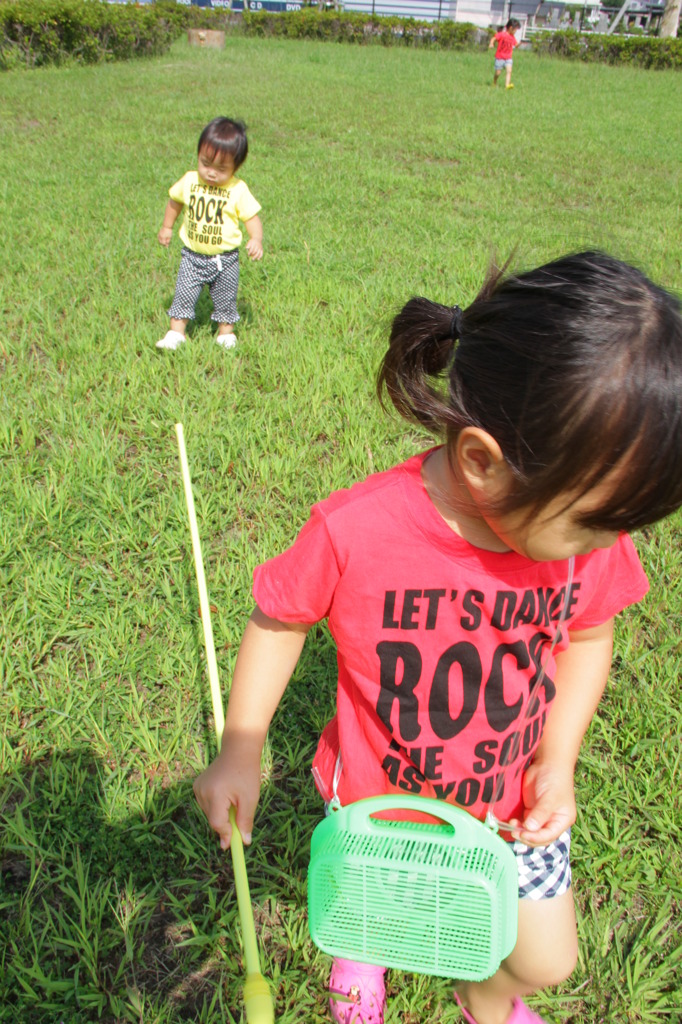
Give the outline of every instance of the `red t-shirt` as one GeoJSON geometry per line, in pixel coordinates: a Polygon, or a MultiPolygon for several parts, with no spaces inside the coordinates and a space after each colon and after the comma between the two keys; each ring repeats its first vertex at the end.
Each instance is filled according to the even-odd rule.
{"type": "MultiPolygon", "coordinates": [[[[384,473],[374,475],[316,505],[293,546],[254,571],[254,599],[265,614],[281,621],[313,623],[326,618],[338,649],[337,713],[321,737],[312,770],[323,798],[330,799],[338,752],[343,763],[337,791],[342,804],[383,793],[413,793],[448,800],[483,818],[503,773],[504,790],[494,808],[501,821],[522,814],[521,781],[539,743],[554,693],[554,659],[549,664],[532,713],[526,718],[527,697],[553,638],[564,602],[568,604],[566,622],[569,630],[583,630],[601,624],[645,594],[649,586],[630,538],[625,535],[611,548],[576,557],[574,580],[567,595],[567,561],[537,563],[513,552],[496,553],[474,547],[450,530],[433,505],[421,480],[424,453],[384,473]]],[[[554,651],[567,648],[565,627],[554,651]]]]}
{"type": "Polygon", "coordinates": [[[505,30],[495,33],[493,38],[498,43],[494,59],[507,60],[512,58],[513,50],[519,43],[515,36],[505,30]]]}

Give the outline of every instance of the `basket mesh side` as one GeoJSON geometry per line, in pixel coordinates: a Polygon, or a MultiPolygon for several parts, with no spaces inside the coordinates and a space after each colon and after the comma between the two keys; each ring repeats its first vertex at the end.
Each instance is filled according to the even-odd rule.
{"type": "MultiPolygon", "coordinates": [[[[413,861],[403,864],[373,863],[357,859],[318,861],[312,883],[310,928],[315,942],[328,952],[364,962],[374,962],[414,971],[464,979],[477,979],[489,976],[499,963],[497,936],[499,929],[499,907],[495,906],[495,890],[466,871],[426,869],[413,861]]],[[[410,841],[406,846],[413,857],[410,841]]]]}
{"type": "MultiPolygon", "coordinates": [[[[417,831],[421,826],[414,824],[416,836],[408,838],[398,838],[390,833],[390,826],[383,835],[360,834],[348,832],[333,833],[317,852],[318,856],[338,856],[344,859],[356,859],[376,864],[390,862],[440,868],[444,870],[477,873],[495,882],[500,870],[499,859],[494,851],[483,845],[470,846],[435,840],[432,835],[425,836],[417,831]]],[[[405,823],[401,823],[401,831],[405,831],[405,823]]]]}

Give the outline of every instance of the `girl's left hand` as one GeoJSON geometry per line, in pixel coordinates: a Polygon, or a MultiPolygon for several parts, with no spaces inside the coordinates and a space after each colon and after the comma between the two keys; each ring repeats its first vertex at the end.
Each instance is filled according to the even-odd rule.
{"type": "Polygon", "coordinates": [[[525,810],[524,818],[512,832],[513,838],[531,846],[543,846],[555,840],[576,821],[576,806],[574,788],[574,769],[543,762],[532,764],[525,774],[522,791],[525,810]]]}
{"type": "Polygon", "coordinates": [[[263,256],[263,250],[261,242],[254,238],[249,238],[245,247],[249,257],[253,260],[260,260],[263,256]]]}

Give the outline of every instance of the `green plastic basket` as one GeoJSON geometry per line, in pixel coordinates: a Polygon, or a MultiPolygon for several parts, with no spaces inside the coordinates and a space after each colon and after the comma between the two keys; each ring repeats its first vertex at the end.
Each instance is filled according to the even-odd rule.
{"type": "Polygon", "coordinates": [[[388,796],[366,799],[335,811],[317,826],[312,837],[308,884],[309,930],[314,943],[325,952],[353,960],[427,974],[466,980],[482,980],[491,976],[516,944],[518,911],[518,879],[516,861],[509,844],[469,814],[442,801],[412,796],[388,796]],[[372,818],[373,814],[398,810],[414,811],[434,816],[445,824],[436,825],[372,818]]]}

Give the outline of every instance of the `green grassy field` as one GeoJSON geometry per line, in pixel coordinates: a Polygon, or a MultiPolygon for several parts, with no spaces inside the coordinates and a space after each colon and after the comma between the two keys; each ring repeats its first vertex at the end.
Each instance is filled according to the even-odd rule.
{"type": "MultiPolygon", "coordinates": [[[[2,677],[0,827],[0,1020],[20,1024],[240,1022],[242,965],[231,870],[193,802],[190,782],[214,751],[195,583],[173,425],[184,422],[214,616],[218,660],[225,688],[248,611],[252,568],[291,541],[313,500],[425,447],[428,440],[381,413],[372,392],[391,314],[415,292],[462,306],[472,300],[492,253],[525,267],[582,246],[598,246],[637,263],[672,290],[681,290],[679,144],[672,127],[682,105],[682,75],[560,63],[522,53],[515,62],[515,91],[492,90],[490,56],[232,38],[222,54],[176,45],[166,58],[141,63],[5,74],[0,81],[0,182],[5,260],[0,279],[0,672],[2,677]],[[191,342],[176,353],[158,353],[180,253],[176,237],[168,254],[155,242],[170,184],[193,166],[199,130],[218,113],[245,118],[252,151],[242,175],[263,205],[266,255],[261,265],[242,263],[238,349],[226,353],[212,341],[208,305],[202,302],[191,342]]],[[[621,616],[612,684],[577,771],[581,809],[574,835],[574,875],[581,920],[581,960],[572,981],[533,1003],[549,1021],[674,1023],[682,1016],[680,745],[680,516],[636,539],[653,586],[645,603],[621,616]]],[[[325,628],[315,628],[270,733],[260,810],[248,859],[267,976],[274,982],[279,1024],[327,1021],[324,993],[328,963],[306,934],[305,883],[309,837],[321,811],[308,769],[315,741],[333,706],[335,655],[325,628]]],[[[387,1024],[457,1021],[448,982],[392,973],[387,1024]]]]}

